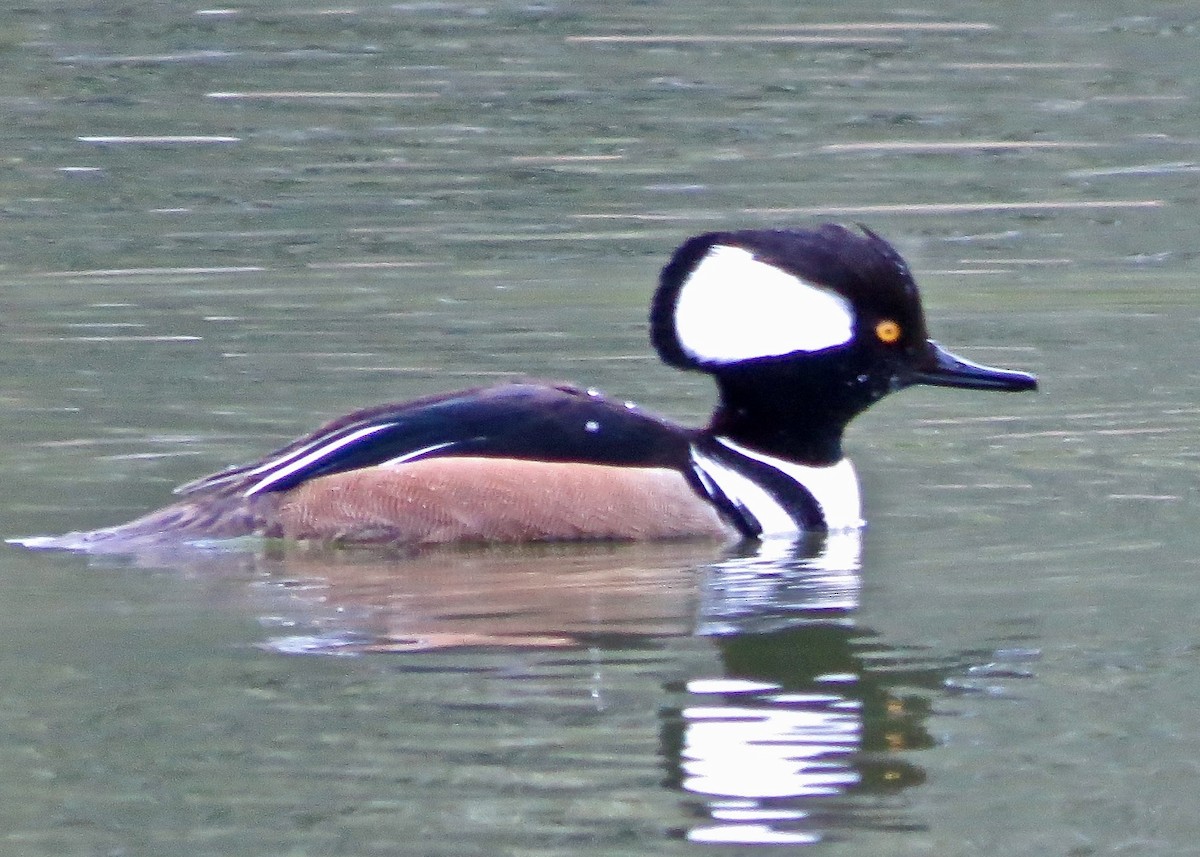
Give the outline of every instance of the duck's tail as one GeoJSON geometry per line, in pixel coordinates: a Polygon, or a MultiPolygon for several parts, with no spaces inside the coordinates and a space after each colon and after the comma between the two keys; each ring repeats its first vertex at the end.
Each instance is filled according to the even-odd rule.
{"type": "Polygon", "coordinates": [[[275,504],[274,496],[269,494],[246,498],[233,491],[226,490],[191,495],[186,499],[154,511],[127,523],[95,530],[70,532],[62,535],[9,538],[7,543],[37,550],[66,550],[79,552],[116,554],[134,552],[149,547],[223,540],[256,535],[267,535],[268,510],[275,504]]]}

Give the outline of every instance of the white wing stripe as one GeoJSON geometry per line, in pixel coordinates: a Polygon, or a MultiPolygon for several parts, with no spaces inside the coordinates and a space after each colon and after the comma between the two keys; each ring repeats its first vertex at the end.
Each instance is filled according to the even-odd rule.
{"type": "Polygon", "coordinates": [[[268,471],[280,466],[306,453],[316,447],[329,441],[327,437],[322,437],[298,448],[285,455],[270,460],[240,475],[244,475],[251,476],[268,471]]]}
{"type": "MultiPolygon", "coordinates": [[[[275,471],[246,490],[242,496],[249,497],[263,490],[271,485],[359,440],[394,426],[394,421],[368,426],[336,439],[323,444],[308,454],[275,471]]],[[[288,459],[283,459],[270,464],[274,466],[288,459]]]]}
{"type": "Polygon", "coordinates": [[[380,466],[393,466],[405,463],[442,449],[456,445],[455,441],[449,441],[441,443],[435,444],[423,448],[408,452],[397,457],[384,462],[380,466]]]}

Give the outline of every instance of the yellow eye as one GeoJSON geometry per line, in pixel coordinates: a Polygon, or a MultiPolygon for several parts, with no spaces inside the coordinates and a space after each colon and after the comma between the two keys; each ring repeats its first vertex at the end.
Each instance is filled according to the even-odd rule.
{"type": "Polygon", "coordinates": [[[875,327],[875,333],[880,341],[886,344],[893,344],[900,339],[902,332],[900,325],[893,320],[888,319],[879,322],[875,327]]]}

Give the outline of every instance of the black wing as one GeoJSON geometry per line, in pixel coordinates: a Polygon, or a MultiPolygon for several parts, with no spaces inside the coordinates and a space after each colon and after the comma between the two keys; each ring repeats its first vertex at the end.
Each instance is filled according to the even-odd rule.
{"type": "Polygon", "coordinates": [[[663,466],[686,470],[692,432],[646,413],[631,404],[612,401],[597,393],[566,386],[508,384],[408,402],[377,406],[344,416],[255,462],[237,466],[179,487],[175,493],[186,494],[221,486],[248,497],[263,492],[285,491],[318,476],[389,463],[397,464],[437,456],[513,457],[546,461],[569,461],[632,466],[663,466]]]}

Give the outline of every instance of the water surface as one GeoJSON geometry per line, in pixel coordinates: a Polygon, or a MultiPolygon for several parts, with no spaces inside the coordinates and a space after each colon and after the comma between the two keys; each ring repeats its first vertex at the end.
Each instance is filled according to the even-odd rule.
{"type": "Polygon", "coordinates": [[[579,381],[685,421],[702,421],[713,401],[707,381],[658,366],[645,341],[645,306],[658,268],[681,239],[705,229],[861,220],[898,244],[924,288],[932,333],[959,353],[1040,373],[1037,396],[915,389],[882,403],[853,426],[847,442],[863,479],[870,524],[861,542],[733,550],[704,544],[441,551],[418,557],[245,550],[103,562],[7,549],[1,553],[0,842],[22,854],[730,854],[773,842],[830,852],[915,854],[1188,853],[1197,839],[1195,563],[1196,361],[1197,19],[1182,5],[950,3],[889,9],[864,4],[742,5],[248,4],[230,7],[27,4],[3,15],[4,215],[0,222],[3,534],[67,531],[116,523],[167,501],[171,486],[260,453],[350,408],[520,375],[579,381]]]}

